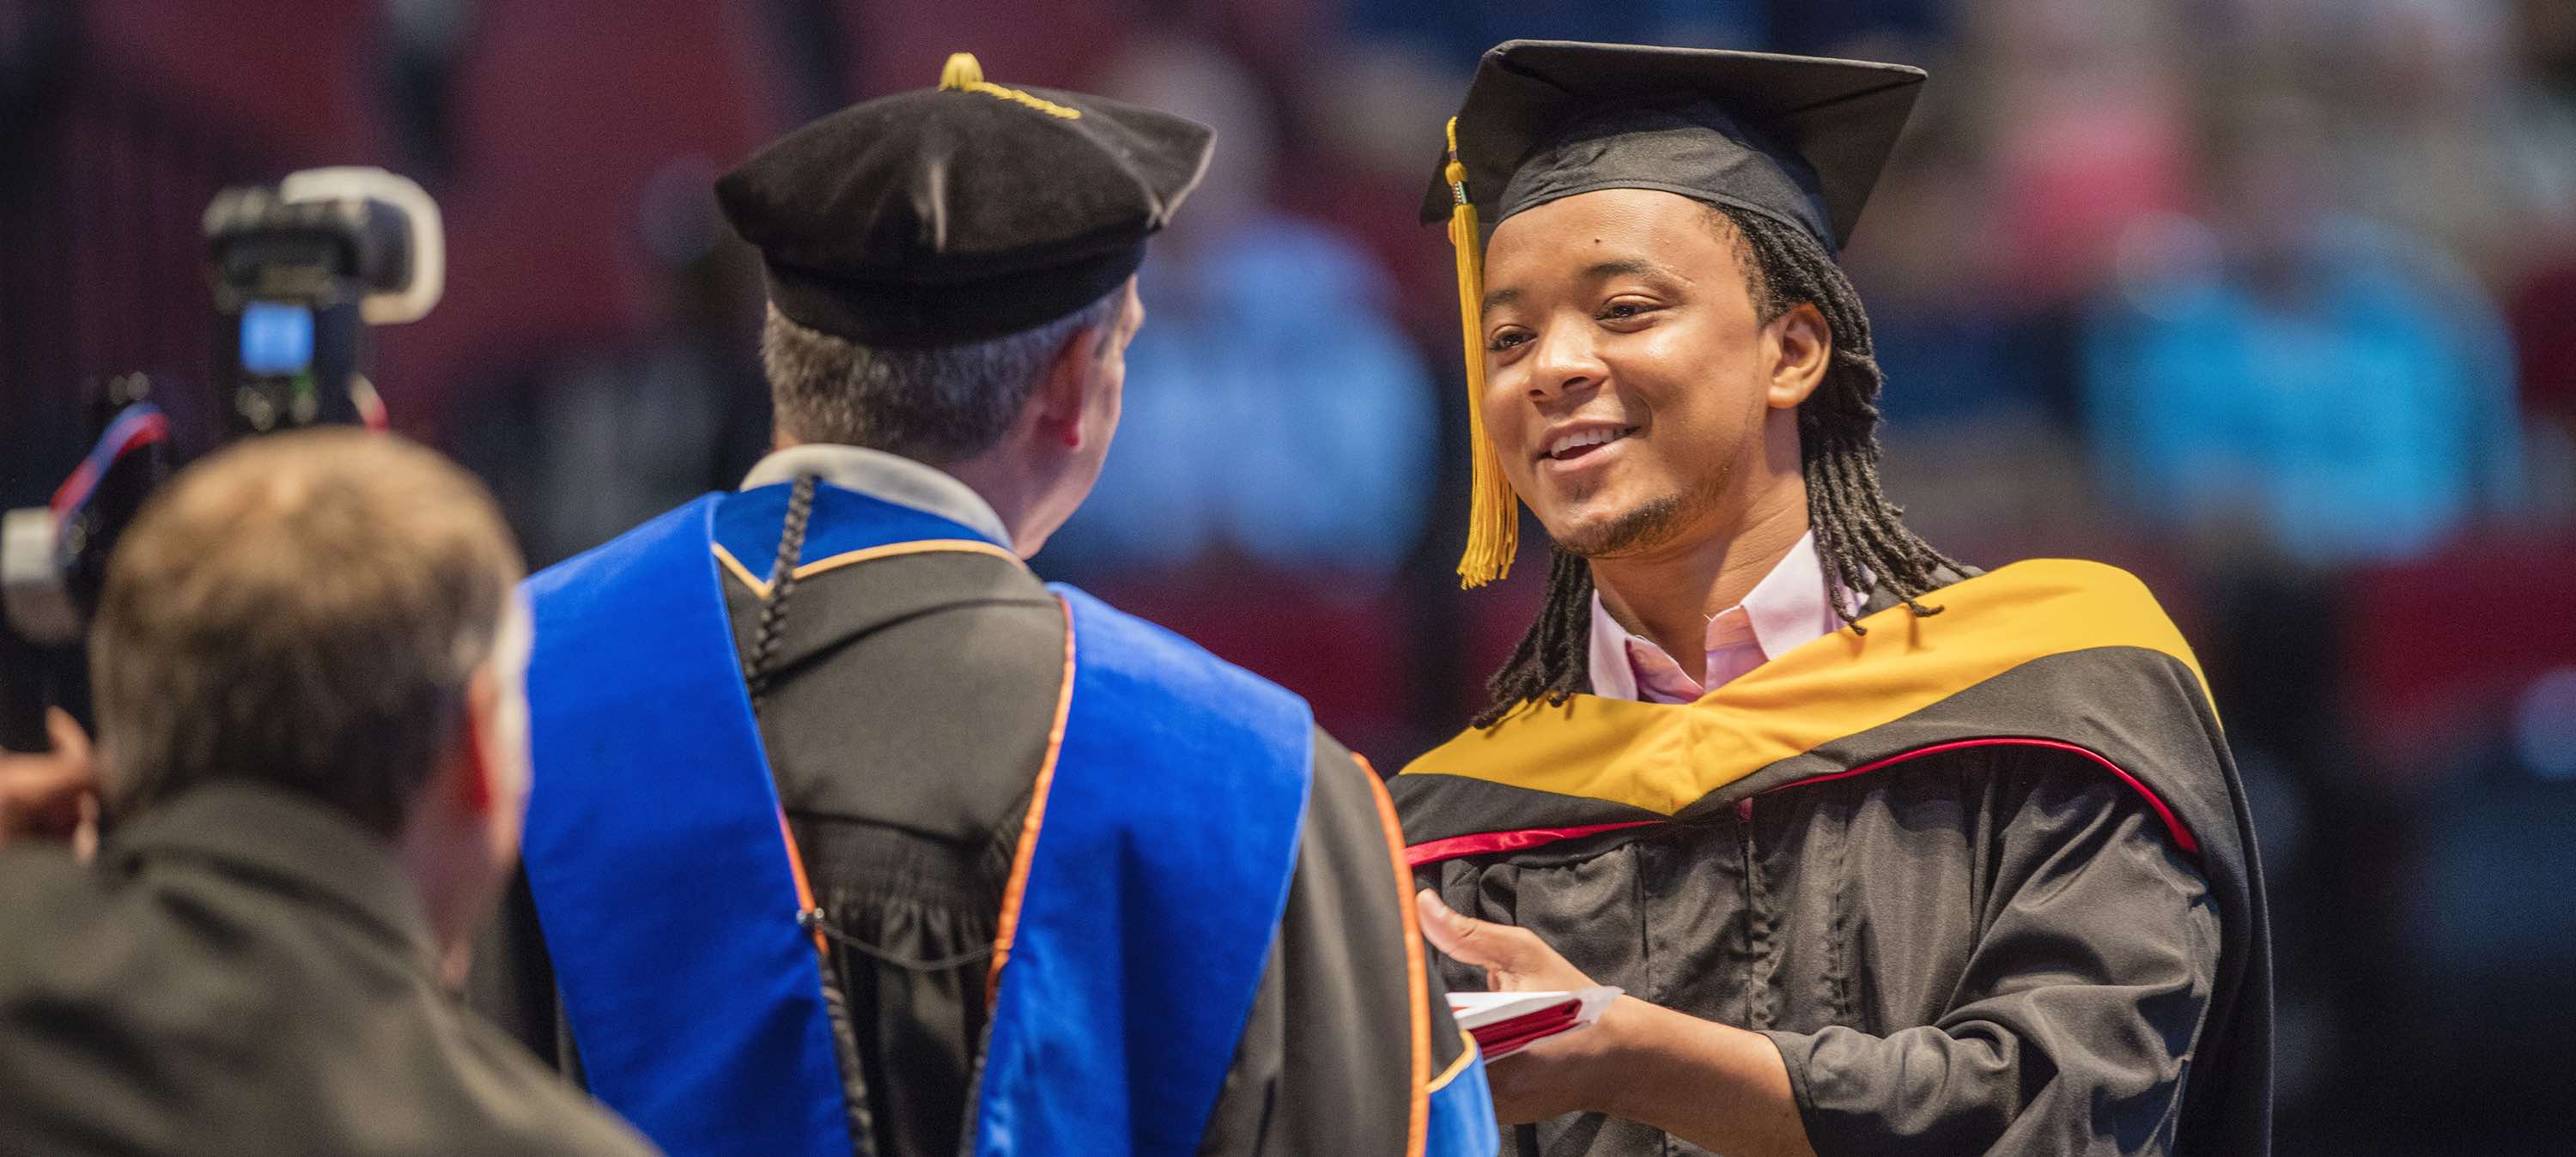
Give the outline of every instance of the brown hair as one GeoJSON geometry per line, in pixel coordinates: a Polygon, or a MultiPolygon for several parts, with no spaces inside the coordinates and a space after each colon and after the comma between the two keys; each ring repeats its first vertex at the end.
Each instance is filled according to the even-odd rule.
{"type": "Polygon", "coordinates": [[[189,468],[150,501],[113,556],[89,647],[110,808],[130,815],[213,779],[258,780],[318,798],[388,836],[401,828],[416,793],[448,752],[474,671],[490,658],[524,563],[487,489],[443,457],[399,437],[342,429],[276,435],[242,443],[189,468]]]}

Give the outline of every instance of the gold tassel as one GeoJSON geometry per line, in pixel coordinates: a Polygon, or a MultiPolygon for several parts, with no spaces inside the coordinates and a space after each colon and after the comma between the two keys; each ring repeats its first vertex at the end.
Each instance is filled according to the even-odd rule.
{"type": "Polygon", "coordinates": [[[1518,502],[1486,433],[1480,410],[1485,389],[1484,343],[1481,336],[1482,279],[1479,226],[1475,209],[1464,188],[1465,172],[1457,151],[1455,117],[1446,126],[1450,159],[1443,173],[1453,192],[1454,206],[1449,231],[1455,252],[1468,390],[1472,471],[1470,513],[1467,544],[1458,569],[1462,587],[1471,589],[1507,576],[1517,550],[1518,502]]]}
{"type": "Polygon", "coordinates": [[[1082,115],[1079,110],[1048,101],[1021,90],[987,83],[979,62],[971,53],[957,52],[950,55],[943,66],[939,89],[981,93],[1022,105],[1061,119],[1079,119],[1082,115]]]}

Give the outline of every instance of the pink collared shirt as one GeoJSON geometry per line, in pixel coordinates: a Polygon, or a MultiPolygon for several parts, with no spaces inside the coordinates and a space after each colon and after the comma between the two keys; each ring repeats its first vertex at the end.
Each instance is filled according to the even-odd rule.
{"type": "Polygon", "coordinates": [[[1589,655],[1593,692],[1604,697],[1662,703],[1693,702],[1774,657],[1841,627],[1828,596],[1829,588],[1811,533],[1802,537],[1738,604],[1709,619],[1699,671],[1688,670],[1656,644],[1625,629],[1609,614],[1596,591],[1593,602],[1589,655]]]}

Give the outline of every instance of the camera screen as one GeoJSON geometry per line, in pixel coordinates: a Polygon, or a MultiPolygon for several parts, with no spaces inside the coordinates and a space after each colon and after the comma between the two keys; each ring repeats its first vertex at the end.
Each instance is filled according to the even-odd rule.
{"type": "Polygon", "coordinates": [[[243,369],[255,374],[284,376],[302,372],[309,368],[313,359],[315,324],[311,311],[305,307],[254,300],[243,309],[238,354],[243,369]]]}

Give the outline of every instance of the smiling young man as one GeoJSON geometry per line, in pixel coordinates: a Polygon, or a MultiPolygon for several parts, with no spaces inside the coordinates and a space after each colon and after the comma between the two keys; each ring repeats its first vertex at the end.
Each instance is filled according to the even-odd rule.
{"type": "Polygon", "coordinates": [[[1487,54],[1460,113],[1425,215],[1449,220],[1458,247],[1478,454],[1467,585],[1500,575],[1525,501],[1557,545],[1545,610],[1504,669],[1478,724],[1394,780],[1429,934],[1455,987],[1544,990],[1610,983],[1626,991],[1598,1024],[1494,1064],[1490,1086],[1524,1153],[2260,1153],[2268,1147],[2270,994],[2263,900],[2243,797],[2193,655],[2142,585],[2099,564],[2040,559],[1977,573],[1908,532],[1876,481],[1878,372],[1859,300],[1834,262],[1924,78],[1902,66],[1711,51],[1512,41],[1487,54]]]}

